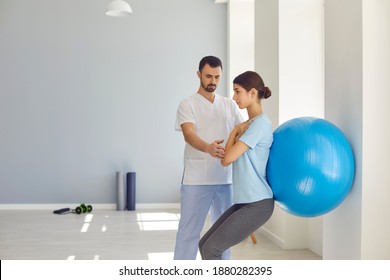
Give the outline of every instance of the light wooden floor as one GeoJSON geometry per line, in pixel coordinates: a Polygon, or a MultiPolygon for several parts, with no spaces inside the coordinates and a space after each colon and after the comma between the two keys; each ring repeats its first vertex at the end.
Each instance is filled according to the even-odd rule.
{"type": "MultiPolygon", "coordinates": [[[[109,210],[95,210],[88,214],[76,214],[56,215],[47,210],[0,210],[0,260],[64,260],[68,259],[83,260],[99,259],[104,260],[145,260],[172,259],[179,216],[177,209],[171,210],[160,210],[121,211],[109,210]]],[[[316,260],[322,258],[308,250],[283,250],[260,234],[256,233],[257,244],[253,244],[249,238],[233,248],[232,259],[251,260],[261,259],[270,260],[316,260]]]]}

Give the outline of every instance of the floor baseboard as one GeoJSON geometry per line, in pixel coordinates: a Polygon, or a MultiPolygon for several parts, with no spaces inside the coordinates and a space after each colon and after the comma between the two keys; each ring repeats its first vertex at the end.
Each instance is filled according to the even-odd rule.
{"type": "MultiPolygon", "coordinates": [[[[0,210],[52,210],[64,208],[74,208],[80,205],[77,204],[68,203],[70,204],[0,204],[0,210]]],[[[136,205],[136,210],[157,209],[179,209],[179,203],[141,203],[136,205]]],[[[100,210],[116,210],[116,204],[91,204],[93,207],[93,209],[100,210]]]]}
{"type": "Polygon", "coordinates": [[[263,227],[262,227],[257,231],[260,233],[264,236],[266,237],[279,247],[283,249],[285,247],[284,243],[285,244],[284,240],[283,240],[267,229],[263,227]]]}

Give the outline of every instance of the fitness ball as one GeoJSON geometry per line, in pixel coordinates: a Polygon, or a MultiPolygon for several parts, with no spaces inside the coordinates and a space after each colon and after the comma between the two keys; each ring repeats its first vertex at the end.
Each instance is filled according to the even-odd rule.
{"type": "Polygon", "coordinates": [[[353,183],[355,166],[353,153],[350,144],[340,129],[327,120],[311,117],[302,117],[289,120],[278,127],[274,132],[274,141],[271,147],[267,168],[267,179],[273,191],[275,200],[281,208],[293,215],[304,217],[313,217],[325,214],[339,206],[349,193],[353,183]]]}

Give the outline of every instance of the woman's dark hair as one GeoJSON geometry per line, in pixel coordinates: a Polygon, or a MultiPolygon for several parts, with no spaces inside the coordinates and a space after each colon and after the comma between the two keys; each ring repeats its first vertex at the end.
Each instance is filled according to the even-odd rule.
{"type": "Polygon", "coordinates": [[[263,79],[260,76],[260,75],[253,71],[246,71],[235,78],[233,82],[234,84],[238,84],[248,91],[252,89],[253,88],[257,90],[259,99],[263,99],[262,98],[266,99],[270,97],[272,93],[270,89],[264,85],[263,79]]]}
{"type": "Polygon", "coordinates": [[[220,59],[214,56],[207,56],[203,58],[202,58],[199,64],[199,71],[201,72],[205,65],[207,64],[211,66],[212,68],[221,67],[222,70],[222,63],[220,59]]]}

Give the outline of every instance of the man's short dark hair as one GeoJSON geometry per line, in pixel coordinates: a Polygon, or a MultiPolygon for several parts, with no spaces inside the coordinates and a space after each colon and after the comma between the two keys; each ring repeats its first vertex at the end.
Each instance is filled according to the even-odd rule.
{"type": "Polygon", "coordinates": [[[220,59],[214,56],[207,56],[203,58],[202,58],[199,64],[199,71],[201,72],[205,65],[207,64],[213,68],[220,67],[221,67],[222,70],[222,63],[220,59]]]}

